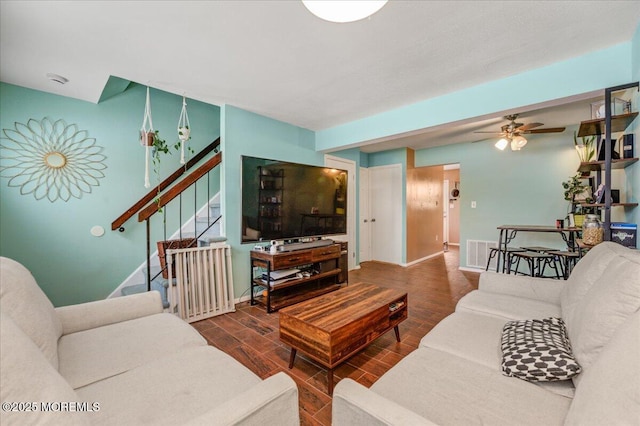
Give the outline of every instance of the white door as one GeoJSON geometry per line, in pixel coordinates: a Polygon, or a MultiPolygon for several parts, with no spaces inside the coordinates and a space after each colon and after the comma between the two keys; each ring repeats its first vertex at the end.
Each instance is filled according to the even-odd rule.
{"type": "Polygon", "coordinates": [[[348,241],[348,269],[351,270],[356,267],[356,257],[355,255],[357,246],[356,243],[356,193],[357,189],[356,180],[356,164],[354,161],[328,155],[325,155],[325,166],[343,170],[347,170],[348,175],[347,192],[347,236],[336,236],[333,240],[340,241],[348,241]]]}
{"type": "Polygon", "coordinates": [[[371,231],[370,212],[369,169],[361,167],[359,175],[360,176],[359,191],[360,196],[359,201],[359,261],[363,262],[371,260],[371,231]]]}
{"type": "Polygon", "coordinates": [[[398,264],[402,263],[402,214],[403,210],[402,199],[402,169],[400,164],[374,167],[369,168],[369,176],[371,224],[371,259],[374,260],[398,264]]]}

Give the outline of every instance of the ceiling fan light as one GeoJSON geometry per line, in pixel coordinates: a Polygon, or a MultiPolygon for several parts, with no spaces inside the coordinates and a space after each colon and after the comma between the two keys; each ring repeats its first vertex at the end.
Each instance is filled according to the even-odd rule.
{"type": "Polygon", "coordinates": [[[502,138],[495,143],[495,147],[499,149],[499,150],[503,150],[507,147],[508,143],[507,139],[503,138],[502,138]]]}
{"type": "Polygon", "coordinates": [[[511,142],[511,149],[514,151],[518,151],[527,144],[528,141],[522,136],[519,135],[514,137],[513,138],[511,142]]]}
{"type": "Polygon", "coordinates": [[[368,17],[372,15],[382,8],[387,2],[387,0],[302,0],[303,4],[311,13],[324,20],[339,23],[344,23],[357,21],[368,17]]]}

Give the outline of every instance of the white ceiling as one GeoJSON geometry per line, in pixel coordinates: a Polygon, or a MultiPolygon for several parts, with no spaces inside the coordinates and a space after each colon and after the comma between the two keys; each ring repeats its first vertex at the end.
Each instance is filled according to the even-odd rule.
{"type": "MultiPolygon", "coordinates": [[[[332,24],[312,16],[299,1],[5,1],[0,1],[0,81],[89,101],[97,102],[110,75],[217,105],[227,104],[313,130],[319,130],[584,54],[630,40],[640,21],[640,1],[391,1],[370,19],[347,24],[332,24]],[[60,74],[71,80],[64,86],[49,81],[44,76],[49,72],[60,74]]],[[[405,135],[362,149],[370,152],[398,145],[418,148],[479,139],[472,131],[500,129],[503,113],[429,130],[426,135],[405,135]]],[[[539,121],[549,127],[575,124],[589,113],[588,104],[541,111],[523,111],[522,122],[539,121]],[[576,120],[563,113],[578,108],[582,113],[576,120]]]]}

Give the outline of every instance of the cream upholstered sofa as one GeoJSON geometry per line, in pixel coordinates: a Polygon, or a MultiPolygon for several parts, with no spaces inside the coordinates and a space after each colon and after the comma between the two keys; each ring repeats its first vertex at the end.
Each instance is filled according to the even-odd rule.
{"type": "Polygon", "coordinates": [[[602,243],[591,250],[577,265],[567,281],[562,281],[483,272],[480,278],[479,289],[468,294],[459,301],[453,314],[447,317],[423,338],[418,348],[393,367],[368,389],[349,379],[340,380],[333,393],[333,425],[546,425],[639,425],[640,418],[640,253],[613,243],[602,243]],[[510,320],[539,319],[560,316],[565,323],[574,356],[583,370],[571,380],[539,384],[503,375],[501,369],[501,337],[504,324],[510,320]]]}
{"type": "Polygon", "coordinates": [[[0,370],[0,397],[2,404],[0,420],[1,425],[52,424],[166,425],[191,424],[230,425],[299,424],[297,387],[290,377],[282,372],[262,380],[231,357],[211,346],[190,326],[175,316],[163,312],[160,294],[153,292],[58,308],[54,308],[27,269],[13,260],[0,257],[0,370]]]}

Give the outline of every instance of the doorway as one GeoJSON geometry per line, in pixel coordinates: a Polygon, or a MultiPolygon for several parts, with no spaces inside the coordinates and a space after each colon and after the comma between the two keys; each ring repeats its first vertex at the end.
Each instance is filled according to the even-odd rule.
{"type": "Polygon", "coordinates": [[[461,201],[460,180],[460,166],[457,162],[456,164],[448,164],[443,166],[443,240],[445,243],[445,251],[448,245],[460,246],[460,205],[461,201]]]}
{"type": "Polygon", "coordinates": [[[357,189],[356,184],[356,164],[354,161],[329,155],[325,155],[325,166],[336,169],[347,170],[348,177],[347,188],[347,236],[336,236],[331,238],[337,241],[348,241],[348,269],[351,270],[356,267],[356,256],[355,256],[357,244],[356,243],[356,193],[357,189]]]}

